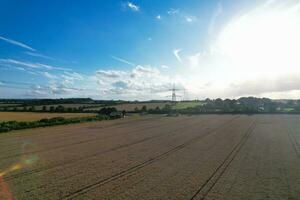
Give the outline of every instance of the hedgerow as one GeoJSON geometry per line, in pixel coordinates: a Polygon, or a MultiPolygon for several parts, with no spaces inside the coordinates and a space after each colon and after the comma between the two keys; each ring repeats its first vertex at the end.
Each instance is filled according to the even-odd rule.
{"type": "Polygon", "coordinates": [[[43,127],[50,126],[68,124],[85,122],[98,121],[112,119],[108,116],[104,115],[96,115],[98,116],[86,117],[66,118],[60,117],[56,117],[47,119],[43,119],[36,121],[26,122],[10,121],[4,122],[0,122],[0,133],[16,130],[31,128],[43,127]]]}

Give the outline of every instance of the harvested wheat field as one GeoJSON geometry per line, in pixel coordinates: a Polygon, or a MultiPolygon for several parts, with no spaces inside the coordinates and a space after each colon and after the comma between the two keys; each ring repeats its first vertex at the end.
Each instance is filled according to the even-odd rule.
{"type": "Polygon", "coordinates": [[[0,135],[0,188],[2,199],[47,199],[51,200],[60,199],[156,199],[224,199],[228,200],[255,199],[300,199],[300,115],[200,115],[196,116],[166,117],[162,116],[145,116],[138,118],[128,117],[124,119],[18,131],[7,133],[0,135]]]}
{"type": "Polygon", "coordinates": [[[69,118],[78,117],[83,117],[94,116],[97,114],[91,113],[47,113],[29,112],[0,112],[0,122],[5,121],[36,121],[41,119],[59,117],[69,118]]]}

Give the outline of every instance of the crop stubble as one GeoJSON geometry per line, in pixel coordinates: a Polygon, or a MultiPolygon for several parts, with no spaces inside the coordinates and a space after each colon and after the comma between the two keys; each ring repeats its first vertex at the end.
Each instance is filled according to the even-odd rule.
{"type": "Polygon", "coordinates": [[[22,156],[34,154],[38,155],[39,161],[29,168],[18,170],[6,175],[4,179],[10,186],[16,199],[27,199],[31,198],[40,199],[267,199],[296,199],[300,197],[299,126],[300,117],[285,115],[201,115],[199,116],[161,117],[144,116],[139,119],[129,118],[112,122],[103,122],[39,129],[28,131],[16,131],[14,136],[7,134],[0,136],[0,147],[1,169],[16,161],[22,156]],[[35,147],[24,152],[19,149],[23,141],[30,141],[35,147]]]}

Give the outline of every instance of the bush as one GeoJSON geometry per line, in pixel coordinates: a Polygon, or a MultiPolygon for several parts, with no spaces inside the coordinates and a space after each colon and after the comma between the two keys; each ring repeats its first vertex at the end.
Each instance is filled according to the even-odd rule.
{"type": "Polygon", "coordinates": [[[117,112],[117,109],[113,107],[106,107],[102,108],[99,112],[99,114],[103,115],[107,115],[108,117],[111,113],[116,112],[117,112]]]}

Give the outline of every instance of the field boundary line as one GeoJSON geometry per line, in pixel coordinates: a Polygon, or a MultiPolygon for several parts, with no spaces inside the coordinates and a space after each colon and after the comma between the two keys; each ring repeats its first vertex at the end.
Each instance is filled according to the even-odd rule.
{"type": "Polygon", "coordinates": [[[235,158],[242,148],[252,133],[255,128],[256,124],[256,118],[250,125],[241,139],[234,147],[231,151],[225,158],[223,161],[215,170],[211,175],[189,200],[191,200],[198,199],[203,200],[208,194],[211,190],[216,184],[224,173],[235,158]]]}
{"type": "Polygon", "coordinates": [[[84,194],[93,189],[108,183],[122,177],[135,172],[153,163],[163,159],[167,157],[171,154],[180,150],[187,146],[196,142],[200,139],[201,139],[227,126],[231,123],[236,119],[240,117],[240,115],[238,115],[223,123],[221,125],[216,128],[209,131],[205,134],[191,139],[186,142],[175,147],[165,152],[147,160],[141,163],[129,168],[124,170],[109,177],[104,179],[102,179],[94,183],[88,185],[79,189],[78,190],[71,193],[60,198],[65,200],[67,199],[71,199],[77,196],[84,194]]]}

